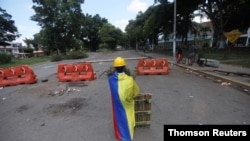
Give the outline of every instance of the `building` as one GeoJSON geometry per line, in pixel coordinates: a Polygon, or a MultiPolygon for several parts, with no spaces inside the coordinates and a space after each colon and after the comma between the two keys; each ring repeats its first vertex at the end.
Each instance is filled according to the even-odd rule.
{"type": "Polygon", "coordinates": [[[0,52],[3,52],[14,55],[14,57],[19,58],[19,57],[23,58],[28,57],[26,56],[30,54],[28,53],[24,53],[19,51],[22,49],[22,43],[16,42],[10,42],[6,43],[6,42],[2,45],[0,45],[0,52]]]}
{"type": "MultiPolygon", "coordinates": [[[[196,33],[197,34],[193,34],[190,30],[187,35],[187,39],[177,37],[175,40],[176,42],[176,46],[183,46],[183,42],[186,41],[187,41],[187,45],[189,45],[195,43],[197,47],[207,46],[212,47],[213,39],[213,30],[212,23],[209,21],[205,21],[207,22],[199,23],[194,22],[193,25],[193,29],[195,29],[196,33]]],[[[173,35],[172,33],[166,36],[162,34],[159,34],[158,39],[158,44],[157,49],[172,49],[173,47],[173,35]]]]}
{"type": "Polygon", "coordinates": [[[4,52],[15,55],[16,54],[20,53],[19,50],[20,49],[22,48],[22,43],[14,42],[9,42],[7,43],[3,44],[5,45],[0,45],[0,51],[3,52],[4,52]]]}

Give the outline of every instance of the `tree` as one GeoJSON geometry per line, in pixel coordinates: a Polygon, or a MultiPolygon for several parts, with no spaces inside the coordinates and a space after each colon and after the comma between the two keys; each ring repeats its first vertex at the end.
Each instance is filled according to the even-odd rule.
{"type": "Polygon", "coordinates": [[[123,35],[121,30],[108,23],[104,24],[100,30],[98,35],[99,35],[100,38],[103,43],[108,45],[110,48],[110,49],[114,50],[117,46],[119,42],[121,43],[123,39],[123,35]]]}
{"type": "Polygon", "coordinates": [[[146,42],[147,38],[153,44],[157,44],[157,39],[158,33],[159,33],[162,26],[162,21],[165,19],[161,17],[162,15],[161,11],[159,6],[154,7],[152,6],[148,8],[144,14],[144,17],[147,17],[143,26],[143,36],[146,42]]]}
{"type": "MultiPolygon", "coordinates": [[[[187,38],[188,32],[194,30],[193,25],[194,27],[194,22],[192,21],[194,17],[194,11],[196,11],[198,7],[199,3],[200,5],[200,0],[194,0],[190,1],[182,0],[178,0],[177,3],[177,26],[176,24],[177,32],[177,36],[178,36],[182,38],[182,42],[184,39],[186,44],[187,42],[187,38]]],[[[197,32],[196,30],[195,32],[197,32]]]]}
{"type": "Polygon", "coordinates": [[[230,5],[227,4],[227,0],[203,0],[199,8],[202,12],[203,12],[210,18],[213,25],[214,33],[214,37],[217,38],[221,38],[223,35],[223,31],[225,23],[226,22],[228,21],[229,17],[230,16],[223,16],[227,13],[229,15],[231,14],[226,11],[228,11],[227,6],[229,9],[230,5]]]}
{"type": "Polygon", "coordinates": [[[20,36],[20,33],[19,35],[18,30],[16,26],[14,25],[14,21],[10,19],[13,17],[5,11],[7,10],[5,10],[0,7],[0,43],[5,43],[7,41],[11,42],[12,41],[16,39],[16,38],[20,36]]]}
{"type": "Polygon", "coordinates": [[[83,18],[83,14],[81,12],[81,4],[84,3],[84,0],[55,0],[57,1],[49,0],[33,0],[33,3],[37,4],[32,6],[36,14],[31,17],[32,21],[37,21],[44,31],[45,36],[47,36],[45,46],[48,46],[51,51],[59,50],[61,52],[65,54],[67,51],[73,48],[78,48],[76,47],[81,45],[77,43],[79,38],[80,40],[81,26],[81,22],[78,21],[83,18]]]}
{"type": "Polygon", "coordinates": [[[26,43],[28,48],[31,48],[31,46],[35,48],[35,50],[38,50],[38,45],[36,41],[32,39],[29,39],[25,38],[24,42],[26,43]]]}
{"type": "Polygon", "coordinates": [[[135,28],[135,20],[130,20],[128,25],[126,26],[125,30],[128,35],[129,41],[129,47],[135,47],[136,46],[137,34],[140,34],[136,31],[138,30],[135,30],[136,26],[135,28]]]}
{"type": "Polygon", "coordinates": [[[235,29],[239,29],[241,32],[245,32],[246,34],[246,30],[250,27],[250,14],[249,16],[250,10],[250,1],[248,0],[239,0],[241,1],[237,1],[237,4],[233,4],[234,6],[239,5],[236,7],[231,8],[232,12],[230,16],[228,15],[229,16],[229,20],[228,21],[225,25],[224,31],[227,32],[235,29]]]}
{"type": "Polygon", "coordinates": [[[128,40],[128,34],[123,32],[119,29],[118,28],[118,32],[120,32],[121,36],[118,41],[118,45],[120,45],[124,47],[128,47],[127,48],[129,47],[128,40]]]}
{"type": "Polygon", "coordinates": [[[96,51],[98,48],[98,44],[99,44],[101,39],[98,37],[98,33],[100,29],[101,29],[104,24],[108,23],[108,20],[104,18],[102,18],[97,14],[93,16],[86,14],[82,20],[82,22],[81,33],[80,38],[84,43],[87,48],[92,51],[96,51]]]}
{"type": "MultiPolygon", "coordinates": [[[[193,15],[194,11],[197,10],[198,5],[200,4],[200,0],[194,0],[190,1],[184,0],[177,0],[176,12],[176,27],[177,31],[176,32],[176,36],[183,39],[181,40],[187,42],[187,36],[189,31],[192,30],[193,26],[193,24],[192,20],[194,16],[193,15]]],[[[169,2],[169,0],[155,0],[155,3],[159,3],[159,5],[156,11],[154,11],[158,14],[156,14],[159,18],[156,20],[158,21],[157,24],[160,24],[158,23],[160,20],[161,32],[163,32],[165,36],[166,35],[170,33],[173,33],[174,15],[173,10],[174,12],[174,2],[169,2]]]]}
{"type": "MultiPolygon", "coordinates": [[[[135,31],[138,31],[136,35],[136,38],[143,40],[149,39],[152,44],[157,44],[158,42],[158,37],[159,33],[163,33],[164,35],[168,35],[173,32],[173,24],[174,15],[173,13],[174,9],[174,5],[173,1],[172,3],[167,0],[155,0],[156,5],[152,6],[149,7],[144,13],[140,13],[138,14],[134,23],[129,23],[126,29],[127,33],[131,36],[132,34],[133,36],[135,31]]],[[[181,2],[177,3],[177,7],[183,7],[178,9],[177,10],[177,30],[178,28],[176,35],[186,40],[187,42],[187,35],[192,25],[193,12],[196,10],[199,3],[199,0],[195,0],[191,2],[183,0],[178,0],[181,2]]]]}
{"type": "Polygon", "coordinates": [[[232,30],[233,29],[239,29],[244,30],[248,28],[250,23],[249,20],[249,8],[250,4],[249,0],[237,0],[239,1],[231,0],[202,0],[202,3],[200,4],[199,11],[200,9],[202,13],[203,12],[208,16],[212,23],[214,32],[214,38],[218,39],[217,40],[217,44],[219,42],[223,42],[225,38],[223,34],[223,32],[232,30]]]}
{"type": "Polygon", "coordinates": [[[130,20],[128,25],[127,25],[125,30],[127,33],[129,37],[129,46],[137,49],[136,50],[139,48],[137,47],[144,44],[140,43],[144,41],[141,40],[145,40],[147,39],[144,39],[143,34],[143,28],[142,26],[144,25],[138,25],[138,24],[136,20],[130,20]]]}
{"type": "Polygon", "coordinates": [[[145,27],[144,27],[148,18],[149,18],[152,13],[152,9],[148,9],[145,13],[141,12],[138,13],[136,17],[136,20],[130,20],[128,25],[126,26],[125,30],[127,33],[129,37],[129,41],[131,46],[135,47],[137,50],[138,46],[144,46],[146,42],[147,39],[150,38],[150,33],[152,33],[149,26],[145,26],[148,28],[146,30],[145,27]]]}

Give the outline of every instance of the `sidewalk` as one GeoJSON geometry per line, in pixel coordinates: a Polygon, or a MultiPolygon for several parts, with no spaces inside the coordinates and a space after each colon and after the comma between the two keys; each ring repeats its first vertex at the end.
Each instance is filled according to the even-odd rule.
{"type": "Polygon", "coordinates": [[[248,93],[250,93],[250,68],[245,68],[237,66],[229,65],[220,63],[218,67],[217,68],[209,66],[200,67],[200,66],[196,64],[196,63],[191,66],[190,67],[187,63],[185,64],[177,64],[175,58],[172,56],[166,56],[162,54],[150,52],[149,53],[137,52],[140,54],[143,56],[144,56],[152,58],[167,58],[170,64],[178,66],[187,70],[191,70],[195,72],[198,72],[202,74],[207,77],[207,76],[212,77],[217,80],[219,80],[222,82],[220,83],[225,82],[229,84],[233,84],[235,87],[239,88],[244,91],[248,93]]]}
{"type": "MultiPolygon", "coordinates": [[[[187,65],[187,62],[186,64],[181,64],[185,66],[186,65],[187,68],[194,68],[198,70],[209,70],[211,71],[216,70],[232,72],[238,73],[242,73],[249,74],[250,76],[250,68],[246,68],[237,66],[229,65],[220,63],[218,68],[207,66],[202,67],[198,66],[195,62],[195,64],[191,66],[187,65]]],[[[137,52],[143,56],[145,56],[155,58],[163,57],[167,58],[170,63],[175,64],[177,64],[174,62],[176,62],[175,58],[172,56],[164,56],[166,55],[150,52],[149,53],[137,52]]]]}

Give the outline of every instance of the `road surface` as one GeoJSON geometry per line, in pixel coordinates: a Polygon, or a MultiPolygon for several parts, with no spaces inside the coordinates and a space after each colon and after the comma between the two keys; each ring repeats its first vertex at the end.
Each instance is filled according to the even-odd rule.
{"type": "MultiPolygon", "coordinates": [[[[57,62],[49,62],[31,66],[37,77],[39,82],[29,85],[22,85],[5,87],[0,90],[0,141],[115,141],[112,119],[111,100],[107,77],[105,71],[112,67],[112,62],[107,62],[91,63],[96,73],[96,79],[92,81],[84,81],[79,83],[59,82],[56,76],[58,63],[72,63],[95,60],[113,59],[119,55],[126,58],[133,57],[143,57],[136,52],[131,50],[126,51],[119,51],[112,53],[106,53],[102,52],[90,53],[88,58],[77,60],[69,60],[57,62]],[[48,82],[41,82],[42,79],[48,79],[48,82]],[[67,86],[69,91],[65,92],[67,86]]],[[[163,141],[163,126],[171,124],[190,124],[194,125],[219,124],[235,124],[244,125],[250,123],[250,97],[246,93],[237,90],[229,86],[222,86],[220,84],[204,78],[199,75],[192,72],[192,70],[185,69],[169,64],[170,72],[168,75],[135,75],[134,70],[137,64],[138,60],[129,60],[126,65],[136,77],[135,78],[141,90],[140,93],[152,93],[152,101],[151,126],[147,128],[136,128],[135,131],[134,141],[163,141]]]]}

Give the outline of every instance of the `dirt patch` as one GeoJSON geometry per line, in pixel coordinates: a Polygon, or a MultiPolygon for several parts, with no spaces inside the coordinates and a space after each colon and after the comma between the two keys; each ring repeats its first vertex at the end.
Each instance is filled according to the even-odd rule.
{"type": "Polygon", "coordinates": [[[58,92],[62,93],[66,88],[66,84],[64,83],[62,83],[58,82],[58,81],[55,74],[54,74],[50,76],[47,82],[40,82],[38,81],[37,83],[29,85],[27,85],[20,90],[18,91],[21,93],[28,93],[34,95],[36,95],[42,97],[49,97],[54,94],[51,92],[55,92],[53,91],[60,93],[58,92]]]}
{"type": "Polygon", "coordinates": [[[23,105],[17,108],[16,109],[17,112],[19,113],[23,113],[23,112],[28,110],[29,109],[28,105],[23,105]]]}
{"type": "Polygon", "coordinates": [[[72,115],[76,114],[77,112],[85,106],[87,105],[86,101],[87,102],[85,98],[73,98],[69,100],[64,103],[60,104],[50,104],[49,107],[45,108],[45,111],[55,116],[63,115],[67,114],[72,115]]]}

